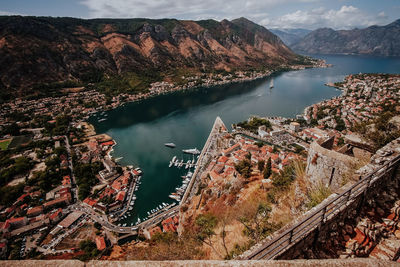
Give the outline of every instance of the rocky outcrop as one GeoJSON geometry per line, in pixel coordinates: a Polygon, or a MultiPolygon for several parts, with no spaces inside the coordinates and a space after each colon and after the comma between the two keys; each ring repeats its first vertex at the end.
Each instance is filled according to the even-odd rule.
{"type": "Polygon", "coordinates": [[[171,74],[180,69],[210,72],[217,70],[243,70],[259,68],[271,69],[281,65],[289,65],[298,61],[298,57],[276,36],[263,27],[243,18],[231,21],[225,20],[218,22],[213,20],[193,21],[181,21],[173,19],[154,20],[146,19],[96,19],[88,20],[69,18],[5,16],[0,18],[0,86],[10,91],[20,92],[42,84],[64,81],[79,81],[87,83],[97,82],[104,77],[129,73],[150,75],[171,74]]]}
{"type": "Polygon", "coordinates": [[[311,54],[365,54],[383,56],[400,56],[400,19],[390,24],[383,26],[372,26],[364,29],[342,30],[336,31],[330,28],[324,28],[318,29],[308,34],[301,40],[290,47],[295,51],[311,54]]]}

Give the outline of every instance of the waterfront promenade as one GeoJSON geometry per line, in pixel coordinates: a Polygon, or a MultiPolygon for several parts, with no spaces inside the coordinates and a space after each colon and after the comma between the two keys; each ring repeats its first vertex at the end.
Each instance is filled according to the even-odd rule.
{"type": "Polygon", "coordinates": [[[155,216],[146,220],[135,226],[127,227],[121,227],[116,225],[112,223],[107,219],[105,215],[101,215],[95,212],[92,208],[78,204],[75,208],[87,214],[95,221],[99,223],[108,230],[118,233],[123,234],[137,234],[139,229],[148,228],[153,226],[159,223],[163,220],[174,215],[179,212],[181,205],[185,203],[194,194],[195,184],[199,181],[202,174],[209,160],[212,155],[212,149],[215,144],[216,139],[220,133],[221,128],[227,129],[220,117],[217,117],[214,123],[209,135],[201,152],[198,160],[196,164],[196,168],[188,186],[179,204],[158,214],[155,216]]]}
{"type": "Polygon", "coordinates": [[[197,162],[197,166],[194,172],[187,189],[184,194],[179,204],[183,204],[187,201],[188,197],[193,195],[193,187],[195,183],[199,180],[202,173],[203,173],[204,169],[205,166],[208,161],[210,153],[210,150],[216,138],[220,132],[221,127],[225,128],[226,130],[226,127],[220,117],[218,116],[215,121],[206,142],[202,150],[198,160],[197,162]]]}

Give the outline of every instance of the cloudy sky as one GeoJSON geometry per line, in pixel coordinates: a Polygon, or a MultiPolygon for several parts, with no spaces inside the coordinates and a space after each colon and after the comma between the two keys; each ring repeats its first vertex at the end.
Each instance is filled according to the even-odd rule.
{"type": "Polygon", "coordinates": [[[1,0],[0,15],[10,15],[14,14],[42,16],[62,16],[86,18],[133,18],[137,17],[156,18],[172,18],[197,20],[202,19],[214,19],[218,20],[245,17],[268,28],[301,28],[314,29],[322,27],[329,27],[337,29],[348,29],[373,25],[384,25],[400,18],[400,0],[394,0],[1,0]]]}

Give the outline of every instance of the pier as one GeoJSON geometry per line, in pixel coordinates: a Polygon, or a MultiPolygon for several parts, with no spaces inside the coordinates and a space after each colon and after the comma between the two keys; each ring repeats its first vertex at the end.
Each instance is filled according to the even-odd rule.
{"type": "Polygon", "coordinates": [[[196,167],[197,167],[197,160],[196,163],[193,156],[193,160],[189,160],[185,162],[184,163],[183,159],[181,160],[177,159],[176,156],[174,156],[169,163],[169,167],[179,167],[177,168],[185,167],[185,169],[196,167]]]}
{"type": "MultiPolygon", "coordinates": [[[[216,139],[221,133],[221,128],[226,129],[224,124],[220,117],[217,117],[205,144],[200,154],[196,164],[196,167],[188,185],[180,201],[176,206],[170,205],[161,210],[161,212],[146,220],[134,226],[124,226],[118,226],[107,221],[101,218],[89,207],[85,207],[83,211],[87,212],[92,215],[93,219],[101,224],[106,228],[112,231],[122,234],[127,234],[121,237],[125,238],[139,233],[140,229],[152,227],[156,225],[165,219],[175,215],[179,213],[181,205],[185,203],[193,194],[193,189],[195,188],[195,184],[199,181],[199,175],[204,172],[204,168],[213,154],[211,151],[216,139]]],[[[82,206],[79,207],[82,209],[82,206]]]]}
{"type": "MultiPolygon", "coordinates": [[[[125,206],[122,210],[121,214],[120,214],[113,220],[115,221],[119,220],[129,209],[129,208],[133,206],[134,205],[131,205],[132,200],[135,195],[135,188],[138,184],[141,178],[141,176],[136,176],[131,170],[130,172],[132,176],[132,181],[130,185],[128,192],[127,190],[128,196],[129,199],[128,199],[125,206]]],[[[136,198],[132,201],[135,202],[136,198]]]]}
{"type": "Polygon", "coordinates": [[[199,179],[198,175],[200,175],[204,171],[204,167],[208,161],[208,157],[205,156],[210,154],[210,152],[211,148],[215,139],[219,134],[220,133],[220,129],[222,128],[226,129],[225,125],[219,116],[218,116],[215,121],[212,128],[210,133],[204,146],[197,161],[197,166],[194,172],[187,188],[180,202],[180,204],[185,203],[190,195],[191,197],[193,193],[193,189],[195,182],[199,179]]]}

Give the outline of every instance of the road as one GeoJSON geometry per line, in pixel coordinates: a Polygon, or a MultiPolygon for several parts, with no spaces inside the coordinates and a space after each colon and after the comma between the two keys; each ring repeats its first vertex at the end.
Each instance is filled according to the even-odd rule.
{"type": "MultiPolygon", "coordinates": [[[[194,173],[187,189],[185,192],[181,201],[178,205],[163,212],[135,226],[127,227],[123,227],[110,223],[106,215],[102,215],[93,210],[92,208],[84,204],[77,198],[77,194],[75,194],[76,200],[76,204],[71,205],[69,208],[71,210],[80,211],[86,214],[94,221],[99,223],[105,228],[110,231],[123,234],[136,234],[138,229],[151,226],[157,224],[163,220],[179,212],[182,203],[184,203],[192,193],[194,183],[196,182],[198,174],[201,173],[202,169],[203,162],[205,155],[210,154],[210,148],[214,141],[215,137],[219,134],[219,130],[221,126],[225,127],[225,126],[221,119],[217,117],[214,123],[213,127],[203,148],[198,161],[197,167],[194,173]]],[[[76,184],[75,175],[74,177],[71,149],[67,136],[63,136],[65,137],[66,146],[69,156],[69,167],[71,171],[71,177],[73,182],[76,186],[76,190],[78,189],[76,184]]],[[[133,194],[131,194],[130,197],[131,198],[133,194]]]]}
{"type": "Polygon", "coordinates": [[[197,166],[190,182],[187,189],[180,202],[180,204],[185,203],[189,196],[192,192],[193,186],[197,179],[197,175],[203,171],[203,167],[204,163],[203,161],[206,154],[210,153],[209,149],[210,149],[211,145],[215,138],[219,133],[219,129],[222,127],[226,128],[223,122],[220,117],[217,117],[214,123],[206,142],[202,150],[198,160],[197,162],[197,166]]]}
{"type": "Polygon", "coordinates": [[[73,193],[74,200],[79,203],[80,202],[78,196],[78,187],[74,173],[73,163],[72,158],[71,147],[68,140],[67,136],[64,136],[66,145],[66,147],[68,154],[69,168],[70,168],[72,183],[73,181],[74,188],[72,189],[73,193]]]}

